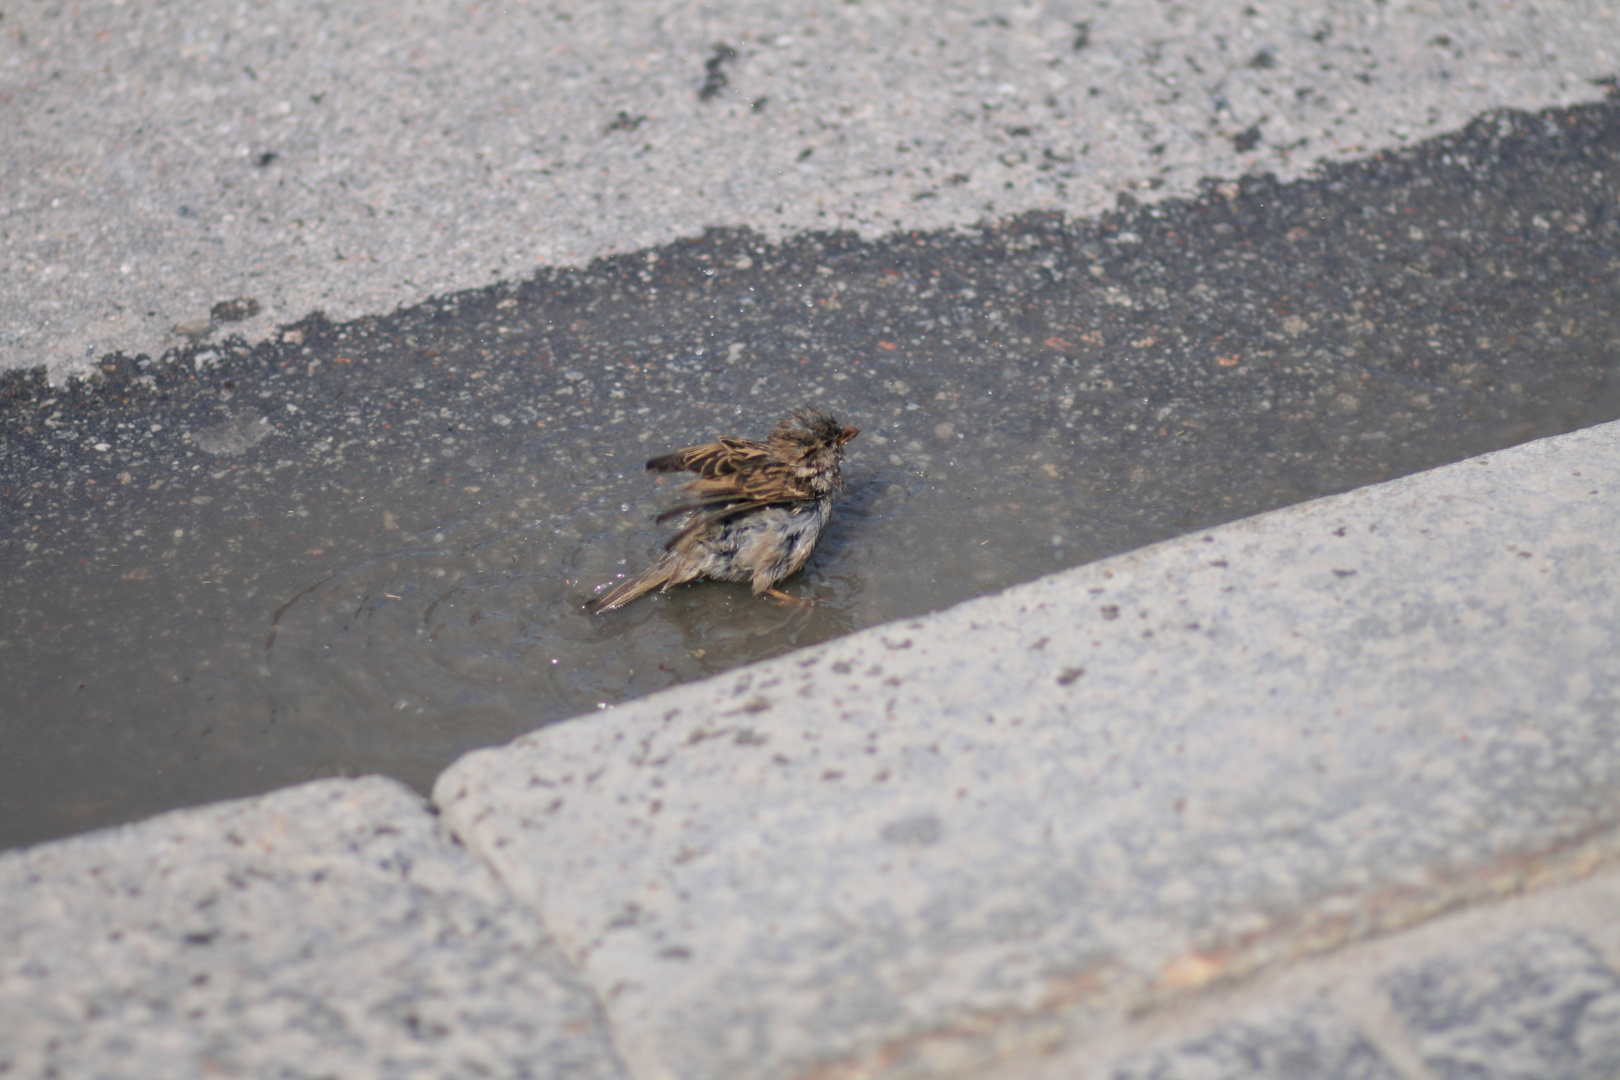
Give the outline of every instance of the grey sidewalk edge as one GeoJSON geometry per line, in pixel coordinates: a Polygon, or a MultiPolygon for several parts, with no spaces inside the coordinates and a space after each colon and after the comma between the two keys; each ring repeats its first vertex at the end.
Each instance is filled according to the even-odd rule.
{"type": "Polygon", "coordinates": [[[921,619],[882,627],[558,726],[458,760],[434,791],[448,823],[546,923],[565,952],[603,994],[624,1052],[639,1077],[940,1076],[991,1069],[1002,1059],[1079,1044],[1134,1012],[1483,900],[1585,876],[1620,856],[1620,850],[1620,433],[1612,423],[1282,510],[1066,572],[921,619]]]}

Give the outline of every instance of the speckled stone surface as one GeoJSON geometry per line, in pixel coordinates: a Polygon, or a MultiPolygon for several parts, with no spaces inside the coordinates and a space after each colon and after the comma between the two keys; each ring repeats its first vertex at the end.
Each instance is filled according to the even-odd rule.
{"type": "Polygon", "coordinates": [[[1383,935],[1120,1019],[1101,1035],[1047,1057],[1005,1063],[985,1073],[1000,1080],[1218,1080],[1278,1076],[1299,1080],[1402,1077],[1406,1080],[1612,1078],[1615,1048],[1620,1044],[1620,1011],[1614,1007],[1620,957],[1620,874],[1611,869],[1570,884],[1535,889],[1433,918],[1411,929],[1383,935]]]}
{"type": "Polygon", "coordinates": [[[1620,425],[1605,425],[1263,516],[1073,570],[914,622],[890,625],[550,729],[456,763],[435,788],[448,824],[536,911],[603,996],[627,1058],[644,1077],[938,1075],[1072,1044],[1112,1017],[1491,896],[1586,873],[1620,853],[1620,602],[1620,425]]]}
{"type": "Polygon", "coordinates": [[[625,1075],[599,1020],[594,999],[556,954],[536,920],[507,896],[487,871],[449,840],[419,798],[391,780],[315,782],[256,799],[172,813],[135,825],[0,855],[0,1074],[9,1077],[574,1077],[607,1080],[625,1075]]]}
{"type": "Polygon", "coordinates": [[[1400,1073],[1383,1058],[1376,1047],[1341,1016],[1321,1007],[1294,1009],[1265,1023],[1235,1022],[1175,1046],[1120,1063],[1112,1073],[1112,1080],[1333,1080],[1400,1080],[1400,1073]]]}
{"type": "Polygon", "coordinates": [[[574,265],[731,224],[778,238],[809,229],[853,229],[864,235],[955,226],[1042,209],[1089,216],[1126,193],[1149,200],[1192,192],[1202,179],[1268,172],[1297,178],[1319,161],[1358,157],[1446,131],[1494,107],[1534,109],[1602,98],[1599,80],[1620,70],[1620,18],[1611,2],[1371,5],[1355,0],[1207,5],[1131,0],[1109,4],[864,3],[820,6],[668,0],[579,5],[465,5],[419,0],[395,8],[285,0],[241,6],[189,0],[162,4],[14,5],[0,35],[0,367],[48,366],[57,380],[114,351],[155,354],[195,339],[258,338],[319,308],[337,321],[528,274],[535,265],[574,265]]]}
{"type": "Polygon", "coordinates": [[[1602,1080],[1620,1075],[1620,974],[1583,938],[1562,929],[1536,928],[1473,951],[1442,956],[1390,975],[1385,982],[1395,1009],[1415,1037],[1427,1068],[1441,1080],[1602,1080]]]}

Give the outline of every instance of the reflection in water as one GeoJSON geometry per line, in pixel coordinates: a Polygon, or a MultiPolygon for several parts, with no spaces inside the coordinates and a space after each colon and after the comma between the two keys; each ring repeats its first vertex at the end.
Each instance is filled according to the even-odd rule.
{"type": "Polygon", "coordinates": [[[1079,224],[1034,217],[975,232],[862,242],[850,236],[809,237],[780,248],[729,232],[339,327],[312,318],[283,344],[214,343],[220,363],[112,358],[103,384],[56,389],[19,377],[0,383],[0,489],[8,509],[0,539],[0,676],[11,706],[0,718],[0,843],[14,844],[323,775],[382,770],[423,788],[456,755],[553,721],[1226,520],[1619,416],[1615,275],[1620,109],[1597,105],[1515,128],[1504,117],[1412,153],[1287,186],[1249,180],[1197,199],[1079,224]],[[818,604],[786,608],[723,582],[684,586],[598,618],[581,610],[594,588],[655,558],[667,530],[652,521],[673,487],[641,471],[646,458],[721,434],[764,430],[799,404],[813,404],[862,429],[845,462],[848,489],[806,571],[783,587],[818,604]]]}

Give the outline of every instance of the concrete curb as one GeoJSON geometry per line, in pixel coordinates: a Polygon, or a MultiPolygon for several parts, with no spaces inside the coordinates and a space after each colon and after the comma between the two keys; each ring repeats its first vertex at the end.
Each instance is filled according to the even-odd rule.
{"type": "Polygon", "coordinates": [[[1141,1009],[1491,897],[1588,874],[1620,855],[1620,602],[1620,424],[1609,424],[1262,516],[1050,577],[913,622],[889,625],[540,732],[456,762],[435,787],[448,824],[544,919],[565,953],[603,993],[622,1050],[639,1077],[949,1075],[1079,1043],[1141,1009]]]}
{"type": "Polygon", "coordinates": [[[253,799],[166,814],[141,823],[0,855],[0,1076],[23,1077],[345,1076],[370,1077],[576,1076],[608,1080],[624,1073],[600,1026],[594,999],[556,954],[530,913],[513,904],[483,867],[448,840],[420,798],[392,780],[320,781],[253,799]]]}

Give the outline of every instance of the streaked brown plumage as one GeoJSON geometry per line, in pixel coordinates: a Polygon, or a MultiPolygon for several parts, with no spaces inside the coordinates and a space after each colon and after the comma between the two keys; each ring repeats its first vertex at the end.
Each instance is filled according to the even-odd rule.
{"type": "Polygon", "coordinates": [[[776,583],[803,567],[830,519],[832,498],[843,487],[840,471],[844,445],[858,434],[857,428],[842,426],[827,413],[803,407],[779,424],[763,443],[729,436],[649,460],[646,469],[661,473],[689,471],[698,476],[682,487],[684,499],[657,517],[660,522],[687,514],[681,529],[667,542],[664,555],[650,568],[619,583],[586,605],[591,611],[602,612],[615,609],[651,591],[702,578],[751,582],[754,593],[792,599],[775,588],[776,583]]]}

